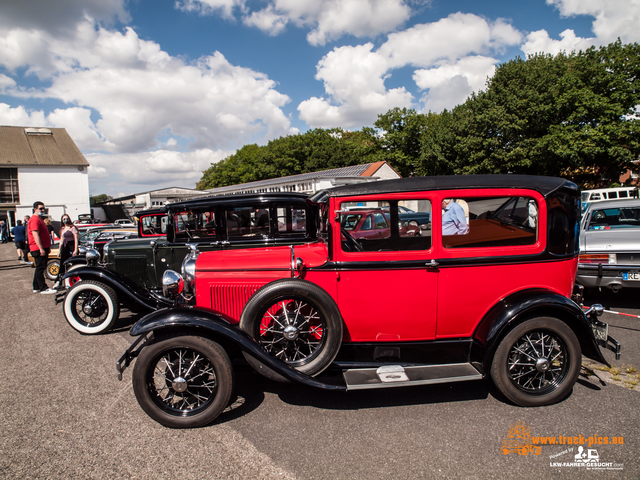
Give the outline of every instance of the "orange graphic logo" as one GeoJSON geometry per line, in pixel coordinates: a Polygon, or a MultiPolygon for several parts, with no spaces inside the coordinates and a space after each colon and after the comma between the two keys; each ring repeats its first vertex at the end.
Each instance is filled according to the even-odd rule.
{"type": "Polygon", "coordinates": [[[520,455],[527,455],[530,453],[534,455],[541,455],[541,447],[532,445],[530,431],[531,429],[522,422],[520,422],[510,426],[507,436],[502,443],[501,451],[504,455],[508,455],[511,452],[516,452],[520,455]]]}

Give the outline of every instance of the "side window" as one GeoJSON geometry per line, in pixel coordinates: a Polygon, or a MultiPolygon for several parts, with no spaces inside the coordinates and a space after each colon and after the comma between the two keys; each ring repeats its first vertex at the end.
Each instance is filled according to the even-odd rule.
{"type": "Polygon", "coordinates": [[[165,235],[167,232],[167,215],[153,215],[151,216],[146,216],[141,218],[141,229],[142,235],[147,235],[151,236],[156,235],[165,235]]]}
{"type": "Polygon", "coordinates": [[[278,230],[278,236],[297,236],[304,235],[307,230],[307,219],[306,210],[292,205],[288,205],[286,206],[277,206],[275,210],[278,230]]]}
{"type": "Polygon", "coordinates": [[[342,250],[350,252],[381,252],[419,250],[427,250],[431,248],[431,202],[425,199],[411,200],[382,200],[377,201],[357,202],[345,202],[340,205],[341,242],[342,250]]]}
{"type": "Polygon", "coordinates": [[[209,239],[214,240],[216,237],[216,220],[214,211],[188,211],[175,214],[175,226],[176,228],[175,237],[182,239],[209,239]]]}
{"type": "Polygon", "coordinates": [[[228,209],[225,213],[226,225],[228,238],[244,238],[268,236],[270,231],[270,221],[269,210],[265,208],[245,207],[228,209]]]}
{"type": "Polygon", "coordinates": [[[466,198],[450,198],[442,200],[442,240],[444,248],[468,248],[528,245],[534,244],[537,240],[538,234],[538,216],[539,206],[533,198],[517,196],[518,197],[466,198]]]}

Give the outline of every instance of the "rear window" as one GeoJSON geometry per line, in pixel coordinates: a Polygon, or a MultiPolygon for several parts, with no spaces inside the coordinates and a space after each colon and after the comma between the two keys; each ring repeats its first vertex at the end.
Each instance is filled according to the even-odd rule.
{"type": "Polygon", "coordinates": [[[640,206],[634,206],[632,207],[611,208],[594,210],[591,215],[588,230],[604,230],[613,229],[636,228],[640,226],[640,206]]]}

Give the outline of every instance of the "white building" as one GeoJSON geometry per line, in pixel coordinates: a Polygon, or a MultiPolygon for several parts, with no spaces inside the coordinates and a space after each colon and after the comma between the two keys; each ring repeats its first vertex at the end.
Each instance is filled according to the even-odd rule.
{"type": "Polygon", "coordinates": [[[102,203],[101,205],[107,206],[112,205],[120,205],[131,219],[137,214],[136,213],[142,210],[160,208],[166,204],[180,200],[184,200],[207,194],[206,191],[177,187],[168,187],[166,188],[133,194],[115,198],[102,203]]]}
{"type": "Polygon", "coordinates": [[[79,214],[90,213],[88,170],[89,164],[64,128],[37,128],[6,126],[0,126],[0,218],[8,219],[10,226],[15,225],[15,220],[31,214],[34,201],[42,201],[47,208],[47,212],[53,221],[58,221],[66,212],[74,221],[79,214]]]}

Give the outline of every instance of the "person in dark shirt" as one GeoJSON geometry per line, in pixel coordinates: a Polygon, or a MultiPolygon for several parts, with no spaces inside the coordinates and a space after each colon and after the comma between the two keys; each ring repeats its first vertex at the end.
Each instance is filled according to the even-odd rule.
{"type": "Polygon", "coordinates": [[[26,239],[26,229],[21,220],[17,220],[17,225],[11,229],[11,234],[14,238],[14,242],[16,247],[18,258],[20,263],[30,265],[33,263],[28,261],[27,261],[25,245],[26,239]]]}

